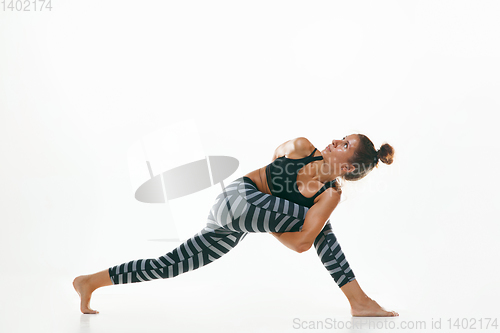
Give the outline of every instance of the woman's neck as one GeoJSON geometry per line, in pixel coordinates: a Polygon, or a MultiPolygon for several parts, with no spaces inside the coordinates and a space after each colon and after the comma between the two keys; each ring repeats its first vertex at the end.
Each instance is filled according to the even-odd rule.
{"type": "Polygon", "coordinates": [[[332,181],[341,176],[340,171],[341,170],[331,170],[331,169],[330,165],[326,163],[322,160],[318,161],[313,165],[315,166],[312,171],[314,174],[310,176],[315,180],[316,180],[322,183],[326,183],[332,181]]]}

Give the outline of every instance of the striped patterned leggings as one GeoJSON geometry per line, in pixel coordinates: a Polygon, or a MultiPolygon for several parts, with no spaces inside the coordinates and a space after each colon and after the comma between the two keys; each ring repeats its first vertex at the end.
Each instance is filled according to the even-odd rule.
{"type": "MultiPolygon", "coordinates": [[[[182,273],[191,271],[212,262],[231,250],[249,233],[290,232],[301,230],[308,208],[278,197],[260,192],[254,182],[246,177],[241,177],[229,184],[217,198],[209,214],[206,227],[192,237],[170,252],[158,258],[136,260],[109,268],[109,273],[113,284],[120,284],[140,282],[174,277],[182,273]]],[[[323,264],[340,288],[356,278],[345,257],[328,221],[313,243],[317,253],[323,264]]]]}

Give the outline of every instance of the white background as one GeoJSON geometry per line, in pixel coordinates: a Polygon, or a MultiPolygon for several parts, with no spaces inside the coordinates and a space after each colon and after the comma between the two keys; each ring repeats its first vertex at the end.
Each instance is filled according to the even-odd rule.
{"type": "MultiPolygon", "coordinates": [[[[321,150],[332,140],[354,132],[367,134],[378,148],[385,141],[397,150],[393,166],[382,165],[363,181],[346,184],[344,200],[331,216],[332,226],[363,290],[380,304],[401,314],[393,323],[412,320],[432,321],[441,318],[444,332],[450,318],[481,318],[498,316],[500,291],[498,284],[499,261],[497,115],[500,108],[500,3],[493,1],[123,1],[53,1],[51,12],[0,12],[0,296],[0,332],[100,332],[235,331],[282,332],[295,331],[293,318],[306,322],[333,318],[350,321],[349,304],[312,250],[299,256],[266,234],[249,235],[233,251],[211,265],[170,280],[103,288],[95,292],[91,305],[102,313],[92,316],[79,314],[79,298],[70,285],[76,275],[92,273],[132,259],[159,257],[179,244],[160,240],[172,237],[172,216],[169,206],[136,202],[127,160],[128,149],[139,139],[176,122],[194,118],[205,154],[234,156],[241,164],[227,182],[269,163],[275,148],[284,141],[303,135],[321,150]]],[[[216,186],[193,196],[193,204],[185,219],[206,215],[221,187],[216,186]]]]}

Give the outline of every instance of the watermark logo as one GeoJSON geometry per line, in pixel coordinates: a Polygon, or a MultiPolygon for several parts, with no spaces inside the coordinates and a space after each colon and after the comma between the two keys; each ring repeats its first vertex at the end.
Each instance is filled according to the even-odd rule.
{"type": "MultiPolygon", "coordinates": [[[[341,174],[342,165],[325,163],[320,163],[310,164],[309,168],[306,168],[306,163],[300,162],[296,167],[291,164],[285,164],[275,163],[273,166],[270,188],[276,193],[288,193],[296,191],[295,186],[302,193],[313,193],[317,191],[317,183],[312,181],[301,181],[300,176],[304,174],[311,174],[310,168],[315,168],[314,174],[332,175],[341,174]]],[[[350,174],[354,176],[361,175],[368,175],[371,171],[375,171],[376,175],[375,180],[370,176],[368,180],[365,179],[349,181],[345,180],[341,177],[336,178],[336,182],[335,187],[342,190],[344,185],[347,185],[350,193],[357,192],[365,192],[379,194],[387,192],[388,188],[386,177],[399,174],[399,167],[397,163],[381,168],[375,167],[358,163],[351,163],[356,169],[350,174]]],[[[304,178],[309,180],[309,177],[304,178]]]]}
{"type": "MultiPolygon", "coordinates": [[[[202,140],[194,120],[189,118],[188,120],[180,121],[150,133],[133,144],[128,150],[128,163],[135,199],[144,203],[169,203],[173,200],[182,198],[196,193],[217,184],[224,190],[224,181],[236,171],[240,163],[236,158],[229,156],[207,156],[204,152],[202,140]]],[[[174,222],[177,226],[177,233],[184,228],[187,222],[178,214],[173,213],[174,209],[169,205],[174,216],[174,222]]],[[[179,237],[184,238],[184,234],[179,237]]]]}
{"type": "Polygon", "coordinates": [[[449,330],[453,329],[458,330],[462,330],[469,329],[473,330],[480,329],[485,329],[498,330],[498,322],[497,318],[433,318],[425,320],[402,320],[398,317],[352,317],[351,319],[345,320],[341,320],[334,318],[326,318],[319,320],[304,320],[300,318],[293,318],[292,323],[293,329],[308,330],[323,330],[328,329],[335,330],[339,329],[370,330],[391,330],[395,329],[400,330],[439,330],[444,329],[449,330]]]}

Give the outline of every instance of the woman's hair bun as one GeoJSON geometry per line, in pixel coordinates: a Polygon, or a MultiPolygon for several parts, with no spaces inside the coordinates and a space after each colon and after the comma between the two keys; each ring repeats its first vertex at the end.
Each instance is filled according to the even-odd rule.
{"type": "Polygon", "coordinates": [[[377,152],[377,155],[380,160],[384,163],[389,165],[393,163],[394,155],[394,148],[390,145],[386,143],[384,143],[377,152]]]}

